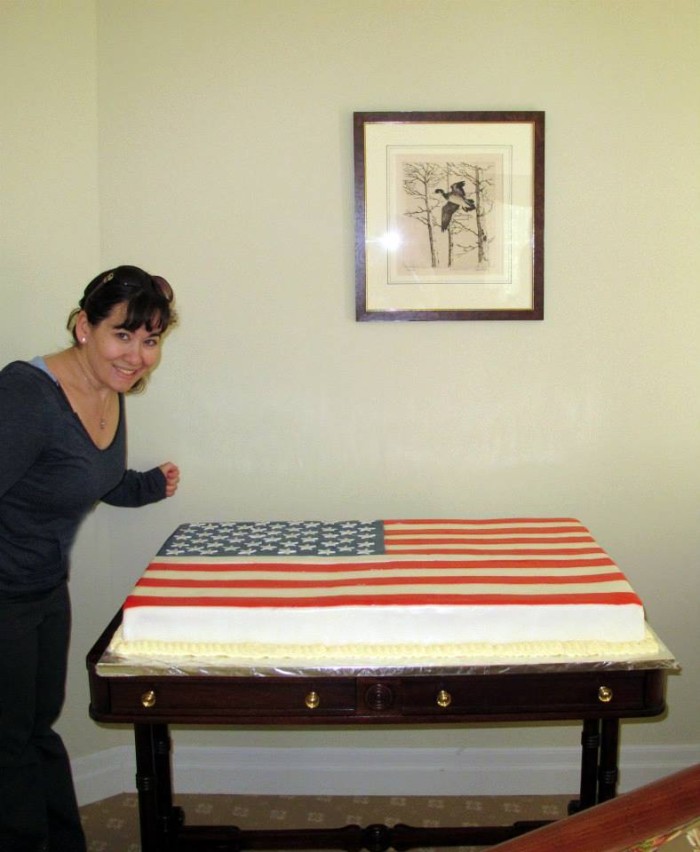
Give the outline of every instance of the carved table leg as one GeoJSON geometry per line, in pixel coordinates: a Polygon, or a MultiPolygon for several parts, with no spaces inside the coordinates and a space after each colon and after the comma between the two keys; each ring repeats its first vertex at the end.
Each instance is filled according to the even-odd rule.
{"type": "Polygon", "coordinates": [[[604,719],[602,723],[601,749],[600,754],[598,802],[603,802],[615,797],[616,793],[618,776],[618,760],[620,724],[619,719],[604,719]]]}
{"type": "Polygon", "coordinates": [[[586,719],[583,724],[581,739],[582,750],[581,759],[580,788],[580,798],[569,803],[568,811],[572,814],[596,804],[598,800],[598,782],[600,738],[600,719],[586,719]]]}
{"type": "Polygon", "coordinates": [[[170,739],[167,724],[138,724],[134,724],[136,762],[136,781],[139,805],[142,852],[167,852],[174,848],[174,830],[182,821],[182,811],[172,808],[172,796],[170,754],[170,739]]]}

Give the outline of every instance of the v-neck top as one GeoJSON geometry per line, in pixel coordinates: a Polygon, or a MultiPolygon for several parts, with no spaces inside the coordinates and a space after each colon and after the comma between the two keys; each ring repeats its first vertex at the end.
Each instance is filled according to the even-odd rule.
{"type": "MultiPolygon", "coordinates": [[[[47,375],[59,388],[70,407],[71,404],[58,379],[49,368],[43,356],[36,356],[28,362],[31,366],[36,367],[47,375]]],[[[109,448],[116,439],[123,420],[123,405],[124,403],[123,394],[118,394],[119,413],[118,418],[118,426],[112,441],[108,447],[98,447],[94,440],[81,420],[80,422],[85,432],[97,449],[101,452],[109,448]]],[[[80,420],[79,415],[74,411],[75,416],[80,420]]]]}
{"type": "Polygon", "coordinates": [[[17,361],[6,366],[0,373],[0,594],[11,595],[34,592],[55,587],[68,576],[69,553],[80,523],[98,500],[120,506],[140,506],[165,497],[165,477],[158,467],[144,473],[126,470],[126,427],[123,396],[119,400],[119,421],[113,442],[103,450],[97,447],[71,406],[61,387],[41,359],[32,363],[17,361]]]}

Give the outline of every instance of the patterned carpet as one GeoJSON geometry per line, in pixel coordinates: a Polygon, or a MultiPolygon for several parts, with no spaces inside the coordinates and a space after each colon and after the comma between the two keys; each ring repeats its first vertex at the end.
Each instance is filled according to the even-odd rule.
{"type": "MultiPolygon", "coordinates": [[[[334,828],[350,824],[365,826],[375,823],[395,824],[404,823],[416,826],[508,825],[520,820],[550,820],[565,817],[567,805],[573,796],[459,797],[376,797],[271,796],[181,795],[175,797],[175,804],[185,809],[187,825],[236,825],[241,828],[334,828]]],[[[80,808],[90,852],[140,852],[137,798],[135,794],[123,794],[80,808]]],[[[451,847],[459,852],[474,852],[478,847],[451,847]]],[[[430,849],[414,852],[434,852],[430,849]]]]}

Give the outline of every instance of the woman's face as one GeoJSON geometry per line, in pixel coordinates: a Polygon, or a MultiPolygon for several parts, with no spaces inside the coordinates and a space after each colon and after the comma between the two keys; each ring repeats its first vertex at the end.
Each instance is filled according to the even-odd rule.
{"type": "Polygon", "coordinates": [[[118,393],[126,393],[141,379],[158,365],[161,353],[161,335],[159,331],[150,331],[144,326],[132,331],[126,330],[123,326],[127,310],[126,302],[116,305],[108,316],[96,325],[90,325],[85,315],[81,313],[76,326],[78,339],[86,341],[82,347],[85,354],[88,367],[97,381],[118,393]]]}

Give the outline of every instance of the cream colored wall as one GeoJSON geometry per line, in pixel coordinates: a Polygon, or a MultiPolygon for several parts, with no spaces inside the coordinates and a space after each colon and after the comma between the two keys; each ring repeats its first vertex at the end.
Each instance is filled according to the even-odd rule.
{"type": "MultiPolygon", "coordinates": [[[[74,757],[129,740],[129,735],[89,723],[83,656],[165,535],[179,522],[201,519],[568,514],[582,518],[616,558],[646,602],[650,619],[685,666],[669,685],[670,712],[663,722],[627,724],[625,743],[700,745],[698,619],[700,359],[697,216],[700,6],[693,0],[328,0],[198,0],[22,3],[2,1],[0,13],[6,19],[9,113],[3,182],[3,295],[0,346],[3,362],[60,345],[62,319],[91,273],[115,263],[134,262],[168,276],[176,288],[182,318],[147,395],[130,401],[130,461],[144,467],[172,457],[184,474],[177,498],[138,512],[101,507],[86,523],[76,548],[72,586],[76,615],[69,697],[61,727],[74,757]],[[546,110],[546,319],[542,322],[359,324],[353,320],[353,110],[503,110],[546,110]]],[[[454,745],[454,731],[348,731],[226,733],[225,745],[454,745]]],[[[462,745],[551,743],[552,730],[502,731],[475,729],[458,734],[462,745]]],[[[221,742],[220,734],[188,732],[184,742],[221,742]]],[[[554,744],[577,744],[567,726],[554,731],[554,744]]]]}

